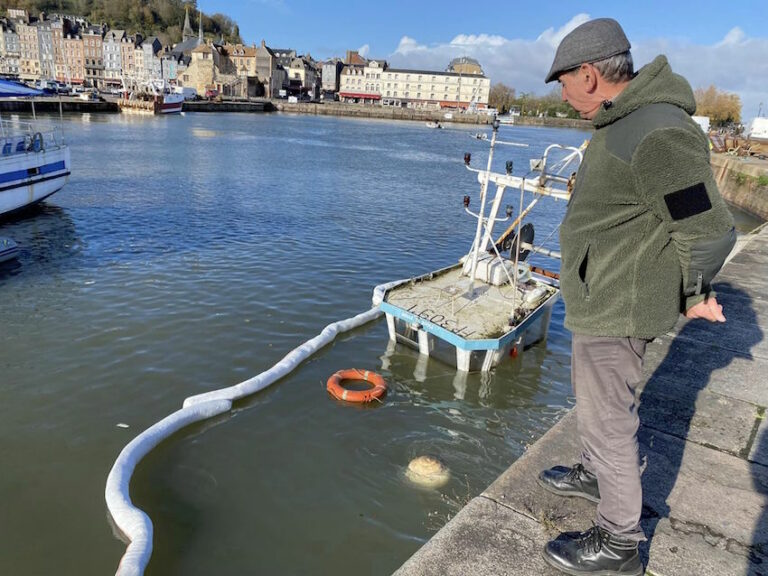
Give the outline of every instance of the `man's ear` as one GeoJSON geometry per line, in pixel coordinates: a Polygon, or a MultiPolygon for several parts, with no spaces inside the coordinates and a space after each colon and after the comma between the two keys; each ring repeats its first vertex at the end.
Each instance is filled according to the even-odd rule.
{"type": "Polygon", "coordinates": [[[580,71],[586,92],[591,93],[596,90],[598,82],[598,72],[594,66],[590,64],[585,63],[580,66],[580,71]]]}

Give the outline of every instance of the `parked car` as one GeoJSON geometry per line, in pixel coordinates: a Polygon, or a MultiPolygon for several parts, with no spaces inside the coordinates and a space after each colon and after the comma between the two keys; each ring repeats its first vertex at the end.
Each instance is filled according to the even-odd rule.
{"type": "Polygon", "coordinates": [[[198,95],[196,89],[193,87],[188,87],[176,86],[173,91],[178,94],[182,94],[185,100],[196,100],[198,95]]]}
{"type": "Polygon", "coordinates": [[[45,95],[52,95],[57,93],[57,83],[54,81],[42,80],[38,80],[33,87],[37,89],[42,91],[45,95]]]}
{"type": "Polygon", "coordinates": [[[219,96],[219,94],[218,90],[212,89],[208,89],[205,93],[205,98],[209,100],[212,100],[219,96]]]}

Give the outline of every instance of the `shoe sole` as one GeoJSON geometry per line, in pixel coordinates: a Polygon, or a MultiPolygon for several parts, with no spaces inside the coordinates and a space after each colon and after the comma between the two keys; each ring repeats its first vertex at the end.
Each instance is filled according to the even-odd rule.
{"type": "Polygon", "coordinates": [[[612,570],[605,570],[598,572],[589,572],[572,570],[557,564],[543,550],[542,557],[548,565],[562,573],[572,576],[642,576],[646,573],[641,566],[640,570],[632,573],[612,570]]]}
{"type": "Polygon", "coordinates": [[[552,486],[544,482],[540,478],[536,478],[537,482],[541,487],[550,492],[560,496],[567,497],[576,497],[584,499],[594,503],[599,503],[600,499],[584,492],[566,491],[559,490],[552,486]]]}

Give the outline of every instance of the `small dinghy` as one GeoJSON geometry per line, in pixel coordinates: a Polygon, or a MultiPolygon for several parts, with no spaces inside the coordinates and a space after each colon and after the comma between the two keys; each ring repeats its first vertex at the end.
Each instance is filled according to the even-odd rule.
{"type": "Polygon", "coordinates": [[[14,259],[18,256],[19,250],[18,244],[13,240],[9,238],[5,237],[0,237],[0,263],[13,259],[14,259]]]}

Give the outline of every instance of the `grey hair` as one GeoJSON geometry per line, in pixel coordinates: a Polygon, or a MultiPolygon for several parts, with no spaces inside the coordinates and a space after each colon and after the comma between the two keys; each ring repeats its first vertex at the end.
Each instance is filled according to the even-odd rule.
{"type": "Polygon", "coordinates": [[[634,74],[633,61],[630,51],[627,51],[608,58],[591,63],[598,71],[605,81],[611,83],[617,83],[631,80],[634,74]]]}

